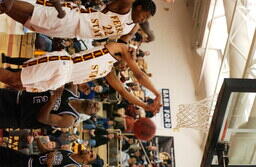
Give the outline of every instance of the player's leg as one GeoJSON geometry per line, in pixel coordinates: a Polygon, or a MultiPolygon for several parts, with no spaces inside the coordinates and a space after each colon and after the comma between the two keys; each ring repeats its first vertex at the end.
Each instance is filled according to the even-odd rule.
{"type": "Polygon", "coordinates": [[[22,74],[19,72],[12,72],[2,68],[0,68],[0,81],[13,87],[17,89],[22,89],[22,84],[20,75],[22,74]]]}
{"type": "Polygon", "coordinates": [[[4,88],[0,88],[0,128],[19,128],[20,126],[20,114],[19,109],[20,107],[17,100],[18,100],[18,91],[11,89],[4,88]]]}

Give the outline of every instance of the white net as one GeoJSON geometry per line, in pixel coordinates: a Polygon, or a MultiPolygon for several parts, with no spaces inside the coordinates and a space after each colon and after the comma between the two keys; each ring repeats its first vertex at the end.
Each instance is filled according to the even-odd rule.
{"type": "Polygon", "coordinates": [[[189,104],[182,104],[178,105],[178,111],[176,114],[176,127],[177,129],[182,128],[192,128],[205,132],[209,129],[210,122],[211,116],[215,106],[216,102],[216,98],[213,96],[212,96],[199,101],[195,103],[189,104]]]}

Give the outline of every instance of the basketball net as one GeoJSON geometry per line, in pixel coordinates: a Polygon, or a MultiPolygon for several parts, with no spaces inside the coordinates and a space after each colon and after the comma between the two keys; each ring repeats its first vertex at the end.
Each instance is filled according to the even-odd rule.
{"type": "Polygon", "coordinates": [[[179,130],[179,128],[191,128],[202,131],[203,132],[207,132],[209,128],[212,115],[216,104],[217,98],[217,96],[213,96],[206,98],[195,103],[189,104],[182,104],[178,105],[178,111],[176,114],[176,129],[179,130]]]}

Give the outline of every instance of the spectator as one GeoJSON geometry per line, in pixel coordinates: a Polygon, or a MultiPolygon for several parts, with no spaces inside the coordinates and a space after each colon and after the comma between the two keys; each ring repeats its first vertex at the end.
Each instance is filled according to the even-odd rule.
{"type": "Polygon", "coordinates": [[[35,48],[41,50],[49,52],[51,52],[53,48],[52,49],[52,45],[53,43],[51,38],[45,35],[37,33],[36,36],[35,44],[35,48]]]}
{"type": "Polygon", "coordinates": [[[98,154],[94,162],[92,163],[91,164],[92,167],[103,167],[104,165],[104,160],[99,157],[99,156],[98,154]]]}
{"type": "Polygon", "coordinates": [[[15,136],[19,136],[18,149],[21,152],[28,155],[32,153],[33,153],[33,148],[32,144],[34,139],[33,135],[31,134],[29,129],[25,129],[21,130],[17,130],[6,132],[8,131],[3,131],[3,136],[6,137],[15,136]]]}
{"type": "Polygon", "coordinates": [[[96,96],[98,94],[102,93],[102,92],[107,90],[103,90],[103,86],[99,85],[97,85],[93,82],[86,82],[88,83],[79,84],[78,87],[80,94],[80,98],[87,99],[94,99],[96,96]]]}
{"type": "Polygon", "coordinates": [[[90,138],[89,142],[90,146],[93,147],[97,147],[101,145],[107,144],[109,141],[110,140],[114,138],[114,134],[109,132],[107,132],[109,131],[101,128],[96,128],[91,130],[90,131],[91,140],[90,138]]]}

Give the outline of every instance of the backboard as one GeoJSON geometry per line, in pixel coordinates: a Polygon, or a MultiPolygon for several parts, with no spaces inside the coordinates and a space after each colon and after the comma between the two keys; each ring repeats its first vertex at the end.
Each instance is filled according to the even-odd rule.
{"type": "Polygon", "coordinates": [[[220,166],[220,167],[231,166],[247,167],[256,166],[256,104],[255,100],[256,90],[256,79],[225,79],[224,81],[218,97],[209,131],[201,165],[201,167],[220,166]]]}

